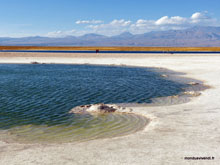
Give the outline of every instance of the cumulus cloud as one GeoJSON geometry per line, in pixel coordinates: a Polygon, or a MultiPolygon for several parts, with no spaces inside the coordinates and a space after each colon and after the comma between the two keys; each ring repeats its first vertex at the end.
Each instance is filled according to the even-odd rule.
{"type": "Polygon", "coordinates": [[[137,33],[143,33],[152,31],[169,30],[178,30],[188,28],[194,26],[195,26],[218,25],[218,23],[216,19],[211,18],[208,14],[208,12],[196,12],[191,15],[191,17],[186,17],[174,16],[170,17],[168,16],[164,16],[156,20],[148,20],[140,19],[131,25],[130,32],[137,33]]]}
{"type": "Polygon", "coordinates": [[[207,15],[209,14],[206,12],[203,13],[197,12],[195,13],[191,16],[191,21],[192,23],[207,22],[208,20],[208,22],[213,19],[207,15]]]}
{"type": "Polygon", "coordinates": [[[55,36],[76,35],[82,35],[88,33],[95,33],[110,36],[116,35],[125,32],[130,32],[135,34],[139,34],[148,32],[152,31],[171,30],[176,30],[183,29],[195,26],[206,26],[204,25],[215,26],[220,25],[219,22],[208,15],[208,12],[194,12],[190,17],[172,16],[171,17],[167,16],[161,16],[163,17],[156,19],[158,20],[138,19],[139,20],[133,22],[129,20],[121,19],[115,19],[108,23],[103,23],[103,21],[97,20],[82,20],[76,21],[76,24],[84,24],[84,27],[79,30],[61,31],[52,32],[48,33],[48,36],[55,36]]]}
{"type": "Polygon", "coordinates": [[[123,19],[119,20],[112,20],[114,21],[110,22],[110,25],[117,26],[121,26],[125,27],[131,24],[131,21],[126,21],[123,19]]]}
{"type": "Polygon", "coordinates": [[[104,22],[100,20],[99,20],[79,20],[74,23],[79,24],[99,24],[104,22]]]}
{"type": "Polygon", "coordinates": [[[156,25],[160,25],[173,24],[173,25],[178,24],[176,25],[182,24],[187,22],[187,18],[185,18],[178,16],[171,17],[169,18],[168,16],[164,16],[162,17],[155,22],[156,25]]]}
{"type": "Polygon", "coordinates": [[[105,35],[110,36],[119,34],[126,31],[129,31],[129,28],[131,24],[131,21],[129,20],[119,19],[121,20],[114,19],[116,20],[111,21],[111,22],[106,24],[92,25],[87,26],[87,28],[88,30],[93,32],[94,33],[102,34],[105,35]]]}

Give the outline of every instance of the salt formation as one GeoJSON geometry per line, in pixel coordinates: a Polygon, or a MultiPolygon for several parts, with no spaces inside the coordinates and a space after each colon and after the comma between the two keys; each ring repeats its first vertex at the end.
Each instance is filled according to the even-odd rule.
{"type": "Polygon", "coordinates": [[[131,108],[127,108],[123,107],[113,104],[105,104],[101,103],[99,104],[93,104],[78,106],[70,110],[69,113],[81,113],[79,114],[88,113],[110,113],[114,112],[123,113],[131,113],[132,111],[132,109],[131,108]]]}

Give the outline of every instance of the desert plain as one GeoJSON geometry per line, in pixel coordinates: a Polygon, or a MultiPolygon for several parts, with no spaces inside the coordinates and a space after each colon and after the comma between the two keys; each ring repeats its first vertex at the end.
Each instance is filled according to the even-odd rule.
{"type": "Polygon", "coordinates": [[[143,165],[150,164],[205,164],[220,164],[220,80],[220,54],[191,54],[177,54],[128,54],[88,53],[41,53],[7,52],[0,52],[0,63],[30,63],[34,62],[43,63],[84,64],[117,65],[124,65],[142,67],[150,67],[165,68],[177,72],[181,72],[183,77],[191,78],[203,81],[205,85],[210,86],[210,88],[202,91],[200,96],[194,97],[189,102],[175,105],[163,106],[132,107],[134,113],[146,116],[151,120],[144,130],[129,135],[106,139],[99,139],[76,144],[69,143],[57,144],[30,144],[8,143],[4,141],[0,141],[0,165],[32,165],[39,164],[43,165],[56,164],[58,165],[63,164],[69,165],[76,164],[110,164],[114,165],[143,164],[143,165]],[[211,157],[211,160],[188,160],[184,157],[211,157]]]}

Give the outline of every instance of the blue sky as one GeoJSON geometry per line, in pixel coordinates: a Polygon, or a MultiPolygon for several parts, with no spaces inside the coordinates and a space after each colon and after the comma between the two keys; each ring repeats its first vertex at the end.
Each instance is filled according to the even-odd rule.
{"type": "Polygon", "coordinates": [[[220,0],[0,0],[0,37],[13,37],[34,36],[38,35],[42,36],[59,37],[70,35],[82,35],[88,33],[96,33],[110,36],[119,34],[128,31],[135,34],[148,32],[151,31],[175,29],[182,29],[198,25],[207,26],[205,25],[220,26],[220,12],[219,8],[220,4],[220,0]]]}

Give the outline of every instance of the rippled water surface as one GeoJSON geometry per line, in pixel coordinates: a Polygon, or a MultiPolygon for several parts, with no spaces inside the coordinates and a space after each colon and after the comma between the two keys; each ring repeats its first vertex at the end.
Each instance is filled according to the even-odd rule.
{"type": "Polygon", "coordinates": [[[112,66],[73,65],[56,65],[52,64],[48,65],[8,64],[0,64],[0,130],[6,130],[8,135],[13,139],[19,141],[29,141],[34,142],[49,141],[53,142],[58,141],[62,142],[86,140],[107,137],[112,137],[131,133],[141,129],[147,124],[148,120],[141,116],[130,114],[111,114],[95,116],[89,115],[69,114],[68,111],[74,107],[80,105],[99,103],[150,103],[152,98],[175,95],[181,92],[187,85],[168,80],[152,70],[147,68],[120,67],[112,66]]]}

